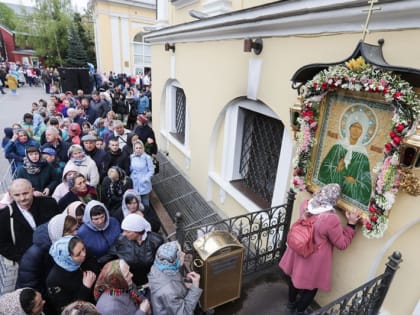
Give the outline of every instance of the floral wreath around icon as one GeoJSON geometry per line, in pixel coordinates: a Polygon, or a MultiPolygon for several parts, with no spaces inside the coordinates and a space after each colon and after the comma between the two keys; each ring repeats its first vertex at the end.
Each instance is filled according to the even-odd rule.
{"type": "Polygon", "coordinates": [[[375,186],[369,204],[368,213],[363,222],[363,234],[368,238],[381,238],[388,226],[388,214],[394,202],[400,183],[399,155],[402,139],[410,130],[413,124],[420,116],[420,101],[410,84],[395,73],[378,68],[365,62],[363,56],[343,64],[332,66],[320,72],[304,86],[302,110],[298,119],[300,126],[296,139],[296,153],[293,163],[294,169],[292,181],[292,186],[295,191],[302,191],[306,189],[306,174],[311,165],[311,151],[316,142],[315,135],[318,125],[320,103],[327,93],[340,88],[345,90],[356,91],[364,91],[382,94],[387,102],[391,103],[394,108],[394,113],[388,142],[384,145],[384,159],[372,171],[377,174],[375,186]]]}

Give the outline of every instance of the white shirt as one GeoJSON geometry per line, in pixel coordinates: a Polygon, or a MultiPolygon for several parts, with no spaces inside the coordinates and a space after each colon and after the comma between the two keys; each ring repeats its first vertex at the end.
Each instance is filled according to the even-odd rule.
{"type": "Polygon", "coordinates": [[[37,229],[36,228],[36,224],[34,219],[31,213],[27,210],[23,209],[17,204],[17,206],[20,211],[33,230],[37,229]]]}

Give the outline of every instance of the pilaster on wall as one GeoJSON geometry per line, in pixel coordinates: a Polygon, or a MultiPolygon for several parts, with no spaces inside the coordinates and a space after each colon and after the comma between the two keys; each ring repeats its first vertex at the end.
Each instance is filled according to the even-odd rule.
{"type": "Polygon", "coordinates": [[[231,12],[232,8],[232,1],[230,0],[206,0],[202,5],[203,9],[201,11],[204,13],[208,14],[209,16],[213,16],[231,12]]]}

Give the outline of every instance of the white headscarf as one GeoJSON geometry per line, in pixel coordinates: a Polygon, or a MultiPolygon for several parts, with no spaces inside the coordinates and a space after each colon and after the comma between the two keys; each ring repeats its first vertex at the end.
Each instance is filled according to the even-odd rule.
{"type": "Polygon", "coordinates": [[[126,231],[139,232],[140,232],[144,231],[142,238],[143,242],[147,237],[147,233],[151,232],[151,226],[149,222],[140,215],[140,214],[133,213],[128,215],[123,219],[123,220],[121,224],[121,229],[126,231]]]}

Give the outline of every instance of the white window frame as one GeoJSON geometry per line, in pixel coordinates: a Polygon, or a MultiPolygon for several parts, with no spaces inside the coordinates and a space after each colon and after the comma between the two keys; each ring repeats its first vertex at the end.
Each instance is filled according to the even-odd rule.
{"type": "MultiPolygon", "coordinates": [[[[220,198],[220,202],[224,203],[225,194],[228,194],[246,209],[251,212],[262,209],[241,192],[234,187],[230,182],[233,180],[237,180],[242,178],[239,172],[240,159],[241,155],[243,131],[244,117],[241,112],[241,108],[265,115],[279,120],[279,116],[267,106],[259,102],[245,99],[232,102],[225,111],[223,148],[222,157],[222,166],[220,174],[217,173],[210,167],[209,175],[210,179],[218,184],[221,190],[219,194],[220,198]]],[[[288,130],[285,125],[283,134],[282,145],[277,168],[277,172],[272,201],[270,206],[282,204],[286,201],[288,191],[290,186],[290,182],[289,178],[292,165],[292,159],[294,152],[294,147],[293,140],[288,130]]],[[[212,191],[208,191],[208,196],[212,195],[212,191]]]]}
{"type": "Polygon", "coordinates": [[[162,132],[162,133],[172,145],[173,145],[180,151],[190,160],[191,154],[189,146],[190,130],[190,123],[188,105],[187,97],[186,96],[185,113],[185,134],[184,143],[182,143],[175,137],[170,133],[176,133],[176,88],[180,88],[183,89],[181,85],[176,81],[175,81],[167,85],[165,92],[166,97],[165,112],[165,127],[162,132]]]}

